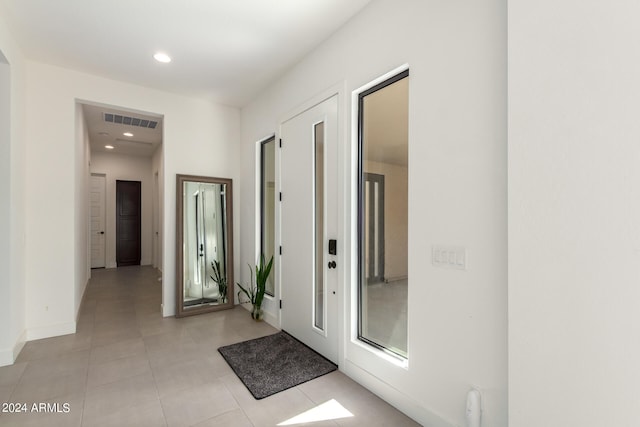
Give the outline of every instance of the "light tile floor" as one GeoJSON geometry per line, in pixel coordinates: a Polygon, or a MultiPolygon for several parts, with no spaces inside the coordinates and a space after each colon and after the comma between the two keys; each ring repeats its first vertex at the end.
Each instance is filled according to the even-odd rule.
{"type": "Polygon", "coordinates": [[[277,332],[266,323],[256,323],[242,307],[183,319],[165,318],[160,316],[161,289],[156,270],[149,267],[127,267],[108,270],[94,270],[82,306],[76,334],[28,342],[14,365],[0,368],[0,403],[27,404],[27,413],[0,413],[0,426],[87,426],[195,426],[202,427],[225,426],[276,426],[328,402],[337,403],[352,415],[332,420],[320,419],[308,424],[292,423],[286,425],[339,426],[416,426],[413,421],[338,371],[261,400],[255,400],[217,352],[217,347],[277,332]],[[31,412],[33,403],[59,404],[59,412],[31,412]]]}
{"type": "Polygon", "coordinates": [[[381,282],[368,284],[364,289],[366,293],[366,321],[363,326],[363,336],[381,345],[406,355],[407,349],[407,331],[408,281],[404,279],[387,283],[381,282]]]}

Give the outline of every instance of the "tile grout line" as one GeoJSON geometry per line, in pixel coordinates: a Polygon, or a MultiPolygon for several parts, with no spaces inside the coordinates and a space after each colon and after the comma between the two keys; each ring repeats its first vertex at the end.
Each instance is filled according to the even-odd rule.
{"type": "Polygon", "coordinates": [[[18,379],[11,387],[11,391],[9,394],[7,403],[11,402],[14,400],[12,398],[26,371],[28,366],[29,366],[29,361],[25,361],[25,367],[18,379]]]}
{"type": "MultiPolygon", "coordinates": [[[[83,398],[82,411],[80,419],[80,427],[83,427],[85,420],[84,418],[86,413],[87,396],[88,392],[89,365],[91,364],[91,356],[95,347],[93,341],[95,329],[96,314],[95,312],[97,305],[97,299],[95,303],[91,313],[92,320],[91,339],[90,344],[88,361],[87,370],[85,381],[85,386],[83,398]]],[[[85,295],[88,287],[90,282],[85,289],[85,295]]],[[[80,309],[82,310],[82,306],[80,309]]]]}
{"type": "Polygon", "coordinates": [[[231,390],[224,381],[220,381],[221,383],[229,393],[236,403],[238,407],[249,422],[252,426],[256,427],[255,425],[247,413],[231,390]]]}
{"type": "Polygon", "coordinates": [[[164,425],[168,427],[168,423],[165,408],[159,393],[158,383],[149,357],[149,351],[148,353],[147,343],[142,336],[143,347],[144,345],[145,353],[146,357],[149,364],[151,375],[153,379],[155,388],[156,395],[162,412],[162,416],[164,421],[164,425]]]}

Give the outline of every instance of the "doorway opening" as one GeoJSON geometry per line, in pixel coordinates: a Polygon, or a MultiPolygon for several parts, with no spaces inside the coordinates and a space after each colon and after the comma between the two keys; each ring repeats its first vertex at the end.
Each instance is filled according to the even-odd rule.
{"type": "Polygon", "coordinates": [[[136,181],[116,180],[116,263],[118,267],[124,266],[141,265],[141,218],[142,214],[141,195],[141,181],[136,181]]]}
{"type": "Polygon", "coordinates": [[[162,233],[164,216],[162,206],[164,198],[163,171],[163,117],[158,114],[84,101],[78,101],[86,130],[85,135],[89,145],[88,204],[90,230],[91,268],[100,266],[109,269],[133,265],[152,266],[159,270],[156,274],[161,275],[163,246],[162,233]],[[96,187],[104,187],[104,217],[102,225],[98,219],[99,215],[98,201],[101,197],[96,187]],[[104,255],[99,253],[102,247],[104,255]]]}

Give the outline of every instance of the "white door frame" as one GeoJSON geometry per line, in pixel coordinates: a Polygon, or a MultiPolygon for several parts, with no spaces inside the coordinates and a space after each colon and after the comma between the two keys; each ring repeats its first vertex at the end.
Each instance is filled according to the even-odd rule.
{"type": "MultiPolygon", "coordinates": [[[[337,96],[338,109],[337,114],[337,164],[335,170],[337,174],[337,190],[335,195],[337,202],[337,254],[335,258],[337,263],[336,273],[337,279],[336,285],[338,365],[342,364],[344,360],[344,354],[345,340],[349,338],[345,323],[347,312],[346,301],[351,289],[346,280],[350,272],[351,255],[350,240],[347,233],[349,217],[347,210],[351,205],[347,199],[350,189],[349,162],[352,157],[351,150],[351,144],[347,144],[348,138],[345,119],[348,115],[346,91],[346,80],[330,87],[283,115],[279,121],[278,131],[275,136],[278,142],[282,136],[282,124],[332,97],[337,96]]],[[[282,299],[282,266],[281,257],[276,249],[276,256],[274,262],[274,267],[276,274],[276,282],[277,296],[282,299]]],[[[282,185],[281,151],[277,149],[276,158],[276,195],[282,191],[282,185]]],[[[275,233],[277,241],[276,248],[280,247],[282,241],[281,204],[278,202],[276,210],[276,228],[275,233]]],[[[281,310],[278,310],[278,326],[282,329],[282,319],[281,310]]]]}

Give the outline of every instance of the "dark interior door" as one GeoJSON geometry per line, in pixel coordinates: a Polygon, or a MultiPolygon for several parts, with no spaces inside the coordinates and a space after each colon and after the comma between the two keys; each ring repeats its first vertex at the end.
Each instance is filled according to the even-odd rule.
{"type": "Polygon", "coordinates": [[[116,260],[118,267],[123,266],[140,265],[141,255],[141,182],[137,181],[125,181],[117,180],[116,185],[116,260]]]}

